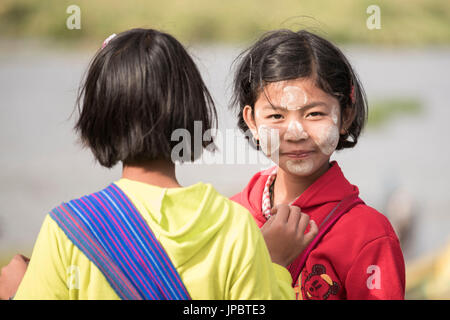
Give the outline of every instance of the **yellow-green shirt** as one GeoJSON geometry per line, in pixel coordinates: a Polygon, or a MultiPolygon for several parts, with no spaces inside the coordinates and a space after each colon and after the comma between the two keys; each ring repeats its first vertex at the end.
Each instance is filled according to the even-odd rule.
{"type": "MultiPolygon", "coordinates": [[[[271,262],[269,254],[261,233],[250,214],[245,208],[221,195],[209,184],[200,183],[184,188],[162,188],[129,179],[120,179],[115,183],[130,199],[140,213],[164,248],[180,276],[192,299],[294,299],[294,293],[291,285],[292,279],[287,269],[271,262]]],[[[34,247],[29,266],[14,299],[120,299],[98,268],[68,238],[51,217],[47,214],[34,247]]]]}

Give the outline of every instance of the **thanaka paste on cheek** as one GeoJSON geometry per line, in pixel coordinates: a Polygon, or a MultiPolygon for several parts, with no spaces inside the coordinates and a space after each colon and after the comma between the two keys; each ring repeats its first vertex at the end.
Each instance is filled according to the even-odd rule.
{"type": "Polygon", "coordinates": [[[331,112],[331,117],[333,122],[337,127],[338,123],[338,107],[335,105],[333,105],[331,112]]]}
{"type": "Polygon", "coordinates": [[[323,134],[319,137],[318,145],[320,149],[324,154],[328,156],[332,154],[335,150],[337,146],[339,139],[339,131],[337,127],[337,126],[332,125],[334,126],[329,126],[326,128],[324,128],[323,134]]]}
{"type": "Polygon", "coordinates": [[[332,123],[326,122],[322,123],[318,125],[314,128],[314,135],[312,135],[313,140],[318,146],[322,153],[328,156],[332,154],[335,150],[338,144],[339,140],[338,115],[338,106],[334,105],[331,111],[331,115],[332,123]]]}
{"type": "Polygon", "coordinates": [[[257,128],[260,144],[260,146],[263,152],[268,156],[273,156],[275,152],[278,152],[280,144],[279,134],[279,130],[277,128],[273,128],[266,125],[261,125],[257,128]]]}

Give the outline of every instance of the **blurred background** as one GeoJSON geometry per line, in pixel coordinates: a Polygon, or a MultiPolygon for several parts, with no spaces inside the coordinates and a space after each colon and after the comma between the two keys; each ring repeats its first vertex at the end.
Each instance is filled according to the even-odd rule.
{"type": "MultiPolygon", "coordinates": [[[[135,27],[154,28],[171,33],[186,46],[198,65],[216,103],[221,131],[237,129],[235,115],[228,110],[233,70],[233,59],[266,31],[282,28],[310,30],[334,42],[343,50],[358,73],[367,93],[369,102],[369,122],[356,147],[335,154],[347,178],[359,187],[363,200],[389,218],[400,238],[407,266],[407,299],[450,299],[450,293],[450,167],[449,129],[450,119],[449,94],[450,80],[450,2],[446,0],[344,0],[340,1],[272,0],[222,1],[214,0],[164,1],[0,0],[0,266],[5,265],[17,251],[29,256],[43,220],[48,211],[62,202],[95,191],[120,178],[121,166],[108,170],[96,164],[89,151],[81,148],[72,130],[77,115],[74,111],[77,89],[91,58],[107,36],[135,27]]],[[[215,155],[206,154],[210,160],[177,166],[177,175],[182,186],[201,181],[212,183],[223,194],[230,196],[240,191],[253,174],[268,164],[228,162],[223,159],[237,148],[228,138],[215,155]]],[[[238,137],[235,144],[242,145],[244,140],[238,137]]]]}

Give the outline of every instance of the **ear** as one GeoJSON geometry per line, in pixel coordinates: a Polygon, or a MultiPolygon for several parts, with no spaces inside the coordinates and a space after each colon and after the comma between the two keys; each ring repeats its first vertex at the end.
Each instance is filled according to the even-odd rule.
{"type": "Polygon", "coordinates": [[[341,122],[340,133],[341,135],[345,135],[347,132],[347,131],[351,125],[354,120],[356,116],[356,111],[354,108],[348,107],[344,109],[341,116],[341,122]]]}
{"type": "Polygon", "coordinates": [[[252,106],[246,105],[243,110],[242,112],[243,118],[246,124],[251,131],[255,139],[259,139],[253,110],[252,106]]]}

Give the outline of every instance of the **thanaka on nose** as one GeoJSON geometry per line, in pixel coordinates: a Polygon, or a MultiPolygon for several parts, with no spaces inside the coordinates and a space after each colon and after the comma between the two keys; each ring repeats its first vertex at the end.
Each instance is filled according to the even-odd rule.
{"type": "Polygon", "coordinates": [[[299,121],[293,120],[294,121],[290,121],[288,127],[284,136],[284,140],[285,140],[297,141],[303,139],[307,139],[309,136],[307,132],[303,129],[303,127],[299,121]]]}

